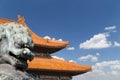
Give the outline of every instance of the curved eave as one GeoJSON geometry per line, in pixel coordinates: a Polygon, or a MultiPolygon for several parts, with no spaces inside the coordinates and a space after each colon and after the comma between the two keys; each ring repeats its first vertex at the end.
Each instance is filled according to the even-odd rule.
{"type": "Polygon", "coordinates": [[[33,49],[34,52],[38,52],[39,54],[39,52],[43,53],[47,53],[45,52],[50,53],[56,52],[64,48],[70,44],[66,41],[61,41],[51,40],[45,39],[37,35],[33,32],[31,31],[33,30],[30,30],[26,23],[24,21],[24,17],[18,16],[18,20],[17,21],[8,19],[0,18],[0,24],[10,23],[11,22],[17,22],[15,23],[21,24],[25,27],[27,27],[30,33],[32,38],[33,38],[33,43],[34,41],[35,47],[33,49]]]}
{"type": "Polygon", "coordinates": [[[29,31],[31,35],[31,37],[32,37],[35,44],[33,51],[37,52],[48,53],[53,53],[58,51],[68,46],[70,44],[66,41],[59,41],[53,40],[45,39],[37,35],[29,29],[29,31]]]}
{"type": "Polygon", "coordinates": [[[41,45],[35,45],[32,51],[34,52],[41,53],[47,53],[51,54],[60,50],[66,47],[57,47],[59,48],[55,47],[50,47],[52,46],[48,47],[50,46],[45,47],[47,46],[41,46],[43,45],[39,46],[41,45]]]}
{"type": "Polygon", "coordinates": [[[66,71],[58,70],[44,69],[38,69],[30,68],[26,71],[28,72],[39,75],[54,75],[67,76],[74,76],[86,73],[87,72],[89,71],[82,71],[84,72],[80,71],[66,71]]]}
{"type": "Polygon", "coordinates": [[[90,71],[91,71],[91,67],[89,66],[88,66],[77,64],[73,62],[69,62],[67,61],[54,58],[50,57],[52,58],[38,57],[36,57],[32,60],[34,61],[28,62],[28,65],[29,71],[32,71],[36,73],[41,74],[38,72],[43,72],[44,73],[49,72],[47,73],[51,72],[55,72],[59,74],[63,73],[64,74],[69,74],[73,76],[74,75],[82,74],[87,72],[90,71]]]}

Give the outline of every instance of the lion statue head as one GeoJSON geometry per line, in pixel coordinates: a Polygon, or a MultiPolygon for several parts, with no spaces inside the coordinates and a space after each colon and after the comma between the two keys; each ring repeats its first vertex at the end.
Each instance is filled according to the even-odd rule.
{"type": "Polygon", "coordinates": [[[0,64],[5,63],[9,63],[7,64],[13,65],[18,67],[22,65],[22,67],[27,67],[27,60],[31,60],[30,61],[33,59],[34,55],[31,51],[32,47],[33,49],[34,44],[32,39],[29,33],[27,28],[25,28],[22,24],[18,24],[14,22],[12,22],[10,23],[0,24],[0,64]]]}

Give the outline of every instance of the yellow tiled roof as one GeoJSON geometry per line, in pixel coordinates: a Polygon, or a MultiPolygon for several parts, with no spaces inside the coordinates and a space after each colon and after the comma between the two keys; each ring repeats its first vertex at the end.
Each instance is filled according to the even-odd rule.
{"type": "Polygon", "coordinates": [[[39,72],[43,70],[53,71],[57,71],[61,72],[59,71],[64,72],[64,71],[67,72],[72,72],[73,74],[77,72],[79,74],[87,72],[91,70],[91,68],[92,67],[88,66],[77,64],[76,63],[67,61],[54,58],[50,57],[51,58],[43,57],[36,57],[30,62],[28,62],[28,66],[29,70],[35,70],[39,71],[39,72]]]}

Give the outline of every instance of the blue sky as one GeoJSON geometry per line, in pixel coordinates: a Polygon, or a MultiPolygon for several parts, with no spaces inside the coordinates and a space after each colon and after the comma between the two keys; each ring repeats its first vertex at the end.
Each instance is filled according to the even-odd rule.
{"type": "Polygon", "coordinates": [[[46,36],[57,39],[62,39],[66,41],[69,41],[70,45],[66,48],[58,52],[53,54],[53,56],[57,56],[65,59],[66,60],[73,60],[77,63],[81,64],[90,65],[93,67],[93,71],[82,75],[75,76],[73,80],[79,80],[81,77],[81,80],[90,80],[88,79],[95,80],[107,80],[105,79],[114,80],[119,80],[120,76],[120,46],[120,1],[118,0],[33,0],[18,0],[0,0],[0,17],[3,18],[7,18],[15,20],[17,20],[17,15],[19,14],[25,17],[26,22],[31,29],[37,34],[43,37],[46,36]],[[115,77],[110,77],[113,76],[115,77]]]}

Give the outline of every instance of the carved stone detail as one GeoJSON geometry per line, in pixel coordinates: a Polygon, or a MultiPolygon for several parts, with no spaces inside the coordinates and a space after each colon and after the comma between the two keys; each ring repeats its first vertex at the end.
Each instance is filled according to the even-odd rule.
{"type": "Polygon", "coordinates": [[[31,51],[31,50],[34,46],[33,40],[32,39],[29,33],[27,28],[23,27],[23,25],[15,23],[16,22],[10,22],[12,23],[0,24],[0,80],[40,80],[37,77],[30,74],[26,72],[27,68],[28,68],[27,61],[27,60],[31,61],[34,57],[34,55],[31,51]]]}

